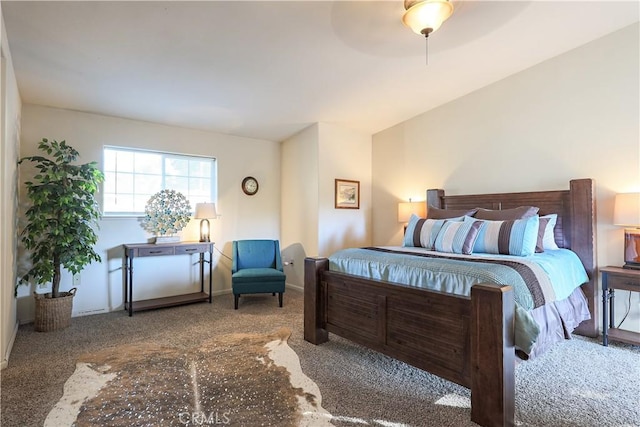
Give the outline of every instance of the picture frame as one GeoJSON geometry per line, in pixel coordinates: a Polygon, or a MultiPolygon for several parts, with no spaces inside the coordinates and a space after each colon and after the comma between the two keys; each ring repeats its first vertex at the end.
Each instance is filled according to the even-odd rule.
{"type": "Polygon", "coordinates": [[[359,209],[360,205],[360,182],[358,181],[342,179],[335,179],[335,209],[359,209]]]}

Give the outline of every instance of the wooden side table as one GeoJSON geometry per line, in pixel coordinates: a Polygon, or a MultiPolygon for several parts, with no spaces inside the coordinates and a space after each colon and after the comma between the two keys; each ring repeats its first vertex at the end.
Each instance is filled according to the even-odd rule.
{"type": "Polygon", "coordinates": [[[124,306],[130,316],[136,311],[173,306],[205,301],[212,302],[212,263],[214,242],[180,242],[168,244],[124,244],[124,267],[125,271],[124,278],[125,285],[124,306]],[[185,255],[199,253],[201,292],[137,301],[133,301],[133,259],[139,257],[185,255]],[[209,263],[209,288],[206,294],[204,287],[204,263],[209,263]],[[205,260],[205,253],[209,254],[209,259],[205,260]]]}
{"type": "Polygon", "coordinates": [[[615,301],[615,289],[626,290],[632,292],[640,292],[640,270],[626,269],[618,267],[609,266],[600,269],[602,276],[603,321],[603,345],[607,347],[609,338],[619,341],[636,345],[640,345],[640,333],[621,329],[615,327],[614,305],[615,301]]]}

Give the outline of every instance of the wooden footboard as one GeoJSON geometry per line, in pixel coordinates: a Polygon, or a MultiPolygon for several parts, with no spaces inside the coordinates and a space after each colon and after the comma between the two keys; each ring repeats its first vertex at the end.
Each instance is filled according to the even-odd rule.
{"type": "Polygon", "coordinates": [[[327,258],[305,258],[304,339],[314,344],[320,344],[327,341],[329,332],[333,333],[471,389],[471,420],[483,426],[514,425],[515,350],[514,345],[514,304],[512,288],[488,284],[479,284],[472,287],[471,298],[395,284],[364,279],[329,271],[327,258]]]}

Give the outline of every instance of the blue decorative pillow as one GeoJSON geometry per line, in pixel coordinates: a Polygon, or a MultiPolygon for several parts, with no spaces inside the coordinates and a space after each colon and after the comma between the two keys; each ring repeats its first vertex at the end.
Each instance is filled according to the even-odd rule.
{"type": "Polygon", "coordinates": [[[413,247],[420,246],[419,241],[419,237],[416,242],[414,239],[415,231],[417,226],[419,222],[424,221],[424,219],[419,217],[414,214],[412,214],[406,227],[402,246],[407,247],[413,247]]]}
{"type": "MultiPolygon", "coordinates": [[[[435,241],[440,230],[447,220],[443,219],[436,220],[420,218],[413,214],[410,218],[405,234],[403,242],[403,247],[423,247],[429,250],[434,250],[435,241]]],[[[449,221],[462,221],[463,217],[447,219],[449,221]]]]}
{"type": "Polygon", "coordinates": [[[516,220],[495,221],[483,220],[475,244],[473,248],[473,252],[480,253],[503,254],[509,255],[526,256],[531,255],[535,252],[539,226],[539,216],[534,216],[529,218],[516,220]]]}
{"type": "Polygon", "coordinates": [[[447,220],[442,226],[436,238],[434,246],[435,250],[441,252],[465,254],[470,254],[473,248],[482,222],[466,215],[463,221],[453,221],[447,220]]]}

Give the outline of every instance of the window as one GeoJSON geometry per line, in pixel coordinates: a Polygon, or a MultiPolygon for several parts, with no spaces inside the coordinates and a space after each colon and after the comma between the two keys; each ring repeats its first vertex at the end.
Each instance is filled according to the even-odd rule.
{"type": "Polygon", "coordinates": [[[103,212],[107,215],[142,215],[148,200],[152,195],[163,189],[171,189],[181,192],[189,201],[195,211],[195,203],[216,201],[217,185],[216,160],[213,158],[116,147],[104,147],[104,170],[105,178],[103,190],[104,197],[103,212]]]}

